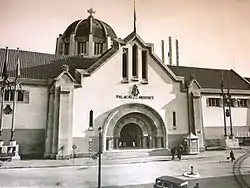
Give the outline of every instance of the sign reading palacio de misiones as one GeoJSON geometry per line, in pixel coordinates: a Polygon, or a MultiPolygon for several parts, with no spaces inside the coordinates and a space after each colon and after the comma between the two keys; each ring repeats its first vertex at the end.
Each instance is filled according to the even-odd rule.
{"type": "Polygon", "coordinates": [[[133,85],[132,90],[130,95],[116,95],[116,98],[119,99],[147,99],[151,100],[154,99],[154,96],[140,95],[140,93],[137,85],[133,85]]]}

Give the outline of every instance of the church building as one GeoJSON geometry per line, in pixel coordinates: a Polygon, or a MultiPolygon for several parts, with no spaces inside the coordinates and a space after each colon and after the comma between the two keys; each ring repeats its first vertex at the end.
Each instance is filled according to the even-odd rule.
{"type": "MultiPolygon", "coordinates": [[[[74,145],[76,154],[83,155],[97,151],[99,131],[102,130],[102,145],[104,154],[115,150],[123,151],[131,150],[171,148],[182,143],[184,138],[190,135],[194,135],[198,138],[199,148],[203,150],[210,145],[214,145],[223,138],[226,130],[228,135],[240,136],[244,135],[250,137],[250,79],[243,77],[233,70],[213,69],[179,66],[178,42],[176,45],[176,62],[166,63],[154,53],[154,45],[143,40],[136,31],[136,25],[131,33],[124,39],[119,38],[110,25],[96,18],[95,12],[90,8],[88,17],[74,22],[57,38],[55,54],[49,54],[11,49],[0,49],[0,62],[2,71],[5,61],[8,69],[8,79],[13,80],[16,74],[15,67],[19,58],[20,63],[20,76],[19,81],[21,86],[17,91],[15,115],[14,138],[19,146],[19,153],[21,157],[45,158],[55,158],[60,155],[67,156],[72,154],[74,145]],[[222,90],[227,93],[230,88],[230,101],[223,106],[222,90]],[[223,109],[232,114],[230,117],[223,115],[223,109]],[[223,90],[221,80],[224,80],[223,90]]],[[[13,105],[13,93],[11,89],[5,89],[2,99],[3,103],[3,109],[1,121],[1,138],[7,145],[10,139],[13,105]]],[[[172,57],[171,51],[167,54],[172,57]]]]}

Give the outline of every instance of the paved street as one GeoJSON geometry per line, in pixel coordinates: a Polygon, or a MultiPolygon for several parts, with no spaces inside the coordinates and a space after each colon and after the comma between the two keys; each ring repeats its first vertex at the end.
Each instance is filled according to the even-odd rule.
{"type": "MultiPolygon", "coordinates": [[[[229,154],[229,151],[210,151],[191,156],[183,156],[183,161],[171,161],[169,156],[148,156],[148,157],[129,154],[129,158],[124,154],[116,154],[109,156],[104,156],[102,168],[102,182],[103,188],[152,188],[152,185],[156,177],[164,175],[170,175],[180,177],[185,179],[182,174],[190,170],[190,166],[194,165],[194,171],[199,173],[202,180],[195,180],[187,178],[191,183],[192,188],[194,182],[199,181],[202,188],[227,188],[237,188],[237,185],[234,179],[232,169],[233,164],[229,162],[226,158],[229,154]]],[[[90,159],[83,158],[79,158],[74,161],[74,166],[72,166],[72,160],[37,160],[4,162],[0,169],[0,187],[42,187],[46,188],[55,187],[76,187],[92,188],[97,187],[97,160],[94,161],[90,159]]],[[[243,162],[242,172],[248,175],[244,178],[250,181],[250,159],[248,159],[243,162]]],[[[248,148],[241,150],[236,150],[235,153],[236,158],[244,154],[248,148]]]]}
{"type": "MultiPolygon", "coordinates": [[[[163,175],[172,175],[182,177],[183,173],[189,170],[190,165],[194,165],[196,172],[200,173],[202,179],[211,177],[230,176],[232,175],[232,163],[224,162],[220,163],[217,161],[210,161],[208,162],[202,159],[198,159],[196,160],[170,161],[160,162],[152,162],[132,164],[112,165],[104,165],[102,173],[102,182],[104,187],[119,187],[127,185],[133,185],[148,184],[148,185],[134,187],[151,187],[156,177],[163,175]]],[[[17,169],[0,169],[0,187],[52,187],[96,187],[97,183],[97,170],[96,166],[84,166],[82,167],[72,167],[50,168],[35,168],[31,169],[27,168],[17,169]]],[[[215,185],[219,182],[223,182],[230,187],[234,185],[236,185],[233,177],[227,177],[222,181],[212,181],[215,185]]],[[[209,186],[211,179],[206,180],[206,179],[202,181],[209,186]]],[[[220,188],[221,186],[214,186],[220,188]]]]}

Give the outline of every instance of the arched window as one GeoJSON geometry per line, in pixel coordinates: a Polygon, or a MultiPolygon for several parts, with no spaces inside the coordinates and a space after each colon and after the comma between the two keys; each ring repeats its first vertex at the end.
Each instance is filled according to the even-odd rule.
{"type": "Polygon", "coordinates": [[[93,129],[93,110],[90,110],[89,115],[89,128],[92,129],[93,129]]]}
{"type": "Polygon", "coordinates": [[[136,79],[137,81],[138,77],[138,48],[136,44],[134,44],[132,48],[132,73],[133,79],[136,79]]]}

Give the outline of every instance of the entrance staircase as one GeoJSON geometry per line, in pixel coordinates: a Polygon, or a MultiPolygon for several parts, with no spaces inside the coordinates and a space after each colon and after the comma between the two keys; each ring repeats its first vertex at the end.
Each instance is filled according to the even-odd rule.
{"type": "Polygon", "coordinates": [[[170,151],[169,150],[164,148],[159,148],[161,149],[123,149],[117,150],[107,151],[104,153],[103,154],[103,158],[109,160],[130,159],[135,158],[146,158],[154,156],[168,156],[170,155],[170,151]]]}

